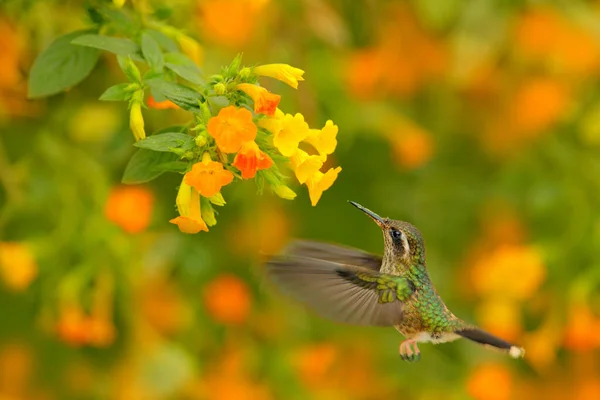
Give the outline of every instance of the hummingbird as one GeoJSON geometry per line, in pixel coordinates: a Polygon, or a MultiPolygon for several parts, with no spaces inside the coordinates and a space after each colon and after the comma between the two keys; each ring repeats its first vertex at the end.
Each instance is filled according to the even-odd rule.
{"type": "Polygon", "coordinates": [[[369,216],[382,229],[384,241],[384,253],[382,257],[356,249],[314,241],[302,240],[293,241],[281,254],[266,261],[267,274],[289,294],[304,302],[320,314],[335,321],[356,325],[393,327],[406,338],[399,345],[400,358],[413,363],[421,358],[418,343],[443,343],[465,338],[482,345],[501,350],[514,358],[523,357],[525,352],[523,348],[510,343],[456,317],[448,308],[438,294],[427,271],[424,241],[419,230],[408,222],[384,218],[355,202],[348,202],[369,216]]]}

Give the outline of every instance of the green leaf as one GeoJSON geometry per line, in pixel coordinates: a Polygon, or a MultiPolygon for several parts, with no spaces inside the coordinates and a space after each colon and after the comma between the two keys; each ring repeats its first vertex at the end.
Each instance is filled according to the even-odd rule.
{"type": "Polygon", "coordinates": [[[118,55],[129,56],[137,61],[144,60],[140,58],[140,49],[138,45],[129,39],[112,37],[95,34],[87,34],[85,35],[81,35],[71,42],[73,44],[104,50],[118,55]]]}
{"type": "Polygon", "coordinates": [[[201,112],[200,108],[198,104],[204,101],[204,97],[196,91],[188,87],[178,84],[157,79],[146,82],[155,90],[163,96],[185,110],[197,113],[201,112]]]}
{"type": "Polygon", "coordinates": [[[30,72],[28,84],[28,98],[36,98],[48,96],[58,93],[74,86],[83,80],[92,71],[98,60],[99,52],[95,49],[81,47],[72,45],[71,41],[76,38],[88,33],[90,31],[76,31],[60,37],[55,40],[38,56],[33,65],[30,72]]]}
{"type": "Polygon", "coordinates": [[[163,164],[170,163],[177,161],[178,156],[174,154],[166,152],[157,152],[146,149],[139,149],[132,157],[126,167],[121,181],[126,184],[137,184],[150,181],[158,177],[168,169],[159,167],[163,164]]]}
{"type": "Polygon", "coordinates": [[[202,70],[190,59],[182,53],[167,53],[165,56],[166,67],[182,78],[196,85],[204,85],[205,81],[202,76],[202,70]]]}
{"type": "Polygon", "coordinates": [[[110,87],[100,96],[99,100],[106,101],[127,101],[131,97],[132,91],[130,90],[126,90],[132,83],[122,83],[110,87]]]}
{"type": "Polygon", "coordinates": [[[175,149],[180,150],[178,152],[190,150],[195,146],[194,137],[182,133],[172,132],[168,132],[157,135],[153,135],[139,141],[134,144],[137,147],[162,152],[171,152],[175,149]]]}
{"type": "Polygon", "coordinates": [[[164,59],[163,54],[158,43],[148,33],[144,33],[141,40],[142,46],[142,52],[144,57],[150,66],[153,70],[158,71],[162,70],[164,66],[164,59]]]}
{"type": "Polygon", "coordinates": [[[171,162],[167,162],[159,164],[154,167],[156,170],[160,170],[164,172],[175,172],[182,173],[187,171],[188,167],[188,163],[183,161],[169,161],[171,162]]]}
{"type": "Polygon", "coordinates": [[[144,31],[149,34],[165,51],[170,52],[178,52],[178,47],[177,43],[167,36],[161,32],[157,30],[151,29],[144,31]]]}

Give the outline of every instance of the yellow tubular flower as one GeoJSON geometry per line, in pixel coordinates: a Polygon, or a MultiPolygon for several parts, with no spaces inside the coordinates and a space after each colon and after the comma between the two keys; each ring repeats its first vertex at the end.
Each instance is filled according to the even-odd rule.
{"type": "Polygon", "coordinates": [[[209,198],[210,202],[215,205],[220,206],[224,206],[226,203],[224,198],[222,194],[220,192],[215,195],[210,197],[209,198]]]}
{"type": "Polygon", "coordinates": [[[177,35],[176,39],[184,54],[185,54],[193,61],[200,66],[202,64],[204,53],[202,46],[194,39],[184,34],[179,34],[181,35],[177,35]]]}
{"type": "Polygon", "coordinates": [[[336,137],[338,133],[338,126],[334,124],[331,120],[328,120],[325,125],[321,130],[315,129],[311,129],[308,136],[304,141],[310,144],[322,155],[328,155],[333,153],[337,145],[337,141],[336,137]]]}
{"type": "Polygon", "coordinates": [[[316,206],[316,205],[321,197],[323,192],[331,187],[337,178],[339,173],[342,168],[340,167],[336,167],[328,170],[325,174],[318,172],[311,177],[306,183],[308,188],[312,206],[316,206]]]}
{"type": "Polygon", "coordinates": [[[304,151],[299,148],[290,159],[292,167],[300,184],[303,184],[320,170],[323,165],[325,158],[318,155],[310,155],[304,151]]]}
{"type": "Polygon", "coordinates": [[[176,200],[177,207],[180,214],[181,215],[169,221],[169,222],[177,225],[182,233],[194,234],[203,231],[208,231],[208,227],[201,217],[200,198],[198,191],[193,188],[189,185],[185,183],[185,176],[181,183],[176,200]]]}
{"type": "Polygon", "coordinates": [[[292,200],[297,196],[295,192],[294,192],[288,187],[285,185],[281,184],[273,187],[274,192],[281,198],[289,200],[292,200]]]}
{"type": "Polygon", "coordinates": [[[285,83],[294,88],[298,88],[298,81],[302,81],[304,80],[302,76],[305,72],[303,70],[293,67],[287,64],[268,64],[260,66],[254,68],[253,71],[256,75],[270,77],[281,81],[285,83]]]}
{"type": "Polygon", "coordinates": [[[130,127],[132,131],[136,141],[142,140],[146,137],[144,127],[144,121],[143,116],[141,110],[141,102],[134,101],[131,106],[130,111],[130,127]]]}
{"type": "Polygon", "coordinates": [[[276,133],[273,132],[273,145],[279,150],[281,154],[287,157],[291,157],[296,151],[300,142],[308,136],[309,130],[308,124],[305,122],[302,114],[298,113],[293,116],[290,114],[286,114],[280,119],[281,125],[281,129],[276,133]]]}

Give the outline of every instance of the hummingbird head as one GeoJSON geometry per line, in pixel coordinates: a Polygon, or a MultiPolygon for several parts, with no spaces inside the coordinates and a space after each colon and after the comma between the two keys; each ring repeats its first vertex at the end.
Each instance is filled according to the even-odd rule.
{"type": "Polygon", "coordinates": [[[425,254],[423,238],[419,230],[414,226],[408,222],[383,218],[377,214],[355,202],[351,201],[348,202],[372,218],[377,225],[382,229],[383,233],[385,248],[385,259],[401,261],[403,265],[409,265],[413,262],[425,263],[425,254]]]}

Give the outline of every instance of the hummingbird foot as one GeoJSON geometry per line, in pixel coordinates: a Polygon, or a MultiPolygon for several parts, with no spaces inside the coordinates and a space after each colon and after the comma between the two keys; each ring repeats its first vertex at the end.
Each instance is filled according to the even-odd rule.
{"type": "Polygon", "coordinates": [[[417,341],[413,339],[407,339],[400,344],[399,351],[400,357],[405,361],[411,362],[415,362],[420,360],[420,351],[417,344],[417,341]]]}

